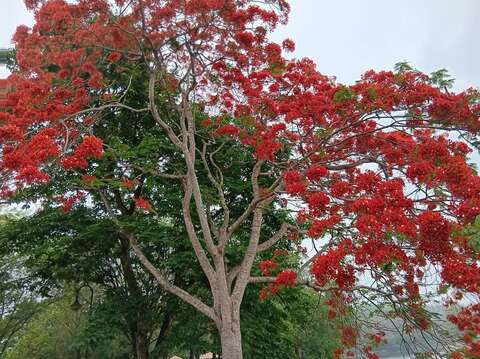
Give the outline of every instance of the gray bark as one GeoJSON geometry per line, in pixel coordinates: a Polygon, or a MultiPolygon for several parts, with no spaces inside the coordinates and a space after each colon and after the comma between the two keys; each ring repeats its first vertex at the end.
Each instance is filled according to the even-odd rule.
{"type": "Polygon", "coordinates": [[[229,359],[243,359],[242,347],[242,343],[239,318],[222,324],[222,327],[219,329],[222,349],[222,358],[229,359]]]}

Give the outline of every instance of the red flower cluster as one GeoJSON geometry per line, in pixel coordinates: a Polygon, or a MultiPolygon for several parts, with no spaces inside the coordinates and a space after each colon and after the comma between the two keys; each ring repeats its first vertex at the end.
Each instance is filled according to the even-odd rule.
{"type": "Polygon", "coordinates": [[[76,147],[72,156],[68,156],[62,159],[62,164],[65,170],[70,170],[81,169],[85,169],[88,165],[87,159],[92,158],[101,158],[103,154],[103,142],[95,136],[88,136],[84,138],[82,143],[76,147]]]}
{"type": "Polygon", "coordinates": [[[131,191],[133,188],[136,182],[135,180],[125,179],[123,180],[122,181],[122,186],[128,190],[131,191]]]}
{"type": "Polygon", "coordinates": [[[322,213],[330,202],[330,200],[329,196],[322,192],[315,192],[307,195],[307,200],[310,210],[316,213],[322,213]]]}
{"type": "MultiPolygon", "coordinates": [[[[462,338],[465,345],[464,351],[467,358],[475,358],[480,357],[480,304],[474,304],[466,308],[461,309],[456,315],[449,315],[448,319],[457,326],[460,331],[464,333],[463,338],[462,338]]],[[[454,357],[459,358],[464,358],[457,352],[454,357]]]]}
{"type": "Polygon", "coordinates": [[[314,276],[318,285],[323,286],[327,284],[331,281],[335,281],[339,288],[349,288],[355,284],[355,278],[353,266],[343,263],[344,260],[347,255],[350,244],[349,241],[320,255],[315,259],[312,265],[311,272],[314,276]]]}
{"type": "MultiPolygon", "coordinates": [[[[282,287],[288,288],[296,285],[297,277],[297,273],[289,270],[284,270],[276,275],[275,282],[268,285],[268,286],[261,289],[259,295],[260,300],[265,301],[269,297],[278,293],[282,287]]],[[[276,268],[276,264],[272,264],[275,262],[269,261],[264,261],[266,267],[264,275],[270,275],[270,269],[276,268]],[[265,263],[270,262],[272,263],[265,263]]]]}
{"type": "Polygon", "coordinates": [[[418,216],[419,230],[419,243],[418,248],[421,250],[433,260],[441,260],[446,257],[450,257],[454,254],[451,252],[452,248],[449,241],[452,229],[452,226],[440,213],[436,212],[427,211],[418,216]]]}
{"type": "Polygon", "coordinates": [[[81,192],[78,193],[72,196],[66,197],[61,196],[59,199],[61,204],[61,209],[63,213],[67,213],[71,211],[71,210],[75,204],[76,203],[85,196],[85,194],[81,192]]]}
{"type": "Polygon", "coordinates": [[[83,175],[82,178],[82,182],[86,184],[87,185],[92,185],[97,179],[97,177],[92,175],[83,175]]]}
{"type": "Polygon", "coordinates": [[[342,220],[339,215],[333,215],[325,219],[315,219],[308,230],[308,233],[309,237],[316,238],[322,236],[327,229],[331,228],[342,220]]]}
{"type": "Polygon", "coordinates": [[[305,182],[303,179],[301,174],[297,171],[285,171],[283,174],[283,179],[286,185],[285,188],[287,193],[291,194],[292,195],[301,195],[306,193],[307,187],[305,182]]]}
{"type": "Polygon", "coordinates": [[[101,158],[103,153],[103,144],[102,140],[94,136],[86,136],[80,145],[76,147],[75,152],[75,156],[86,159],[91,158],[101,158]]]}
{"type": "Polygon", "coordinates": [[[230,124],[227,124],[222,126],[215,131],[215,135],[218,136],[228,136],[233,137],[238,136],[239,132],[240,134],[240,130],[239,128],[235,126],[230,124]]]}
{"type": "Polygon", "coordinates": [[[480,268],[477,262],[469,263],[457,255],[452,256],[454,257],[445,257],[442,261],[443,268],[441,275],[445,282],[450,284],[460,289],[464,289],[470,292],[476,293],[480,293],[480,268]]]}
{"type": "Polygon", "coordinates": [[[276,269],[278,267],[278,263],[272,260],[263,260],[259,265],[260,270],[264,276],[268,276],[271,275],[271,271],[276,269]]]}
{"type": "Polygon", "coordinates": [[[278,286],[291,287],[295,285],[297,277],[297,273],[287,270],[285,270],[277,274],[275,284],[278,286]]]}
{"type": "Polygon", "coordinates": [[[308,179],[312,181],[320,180],[322,178],[328,175],[330,173],[329,172],[326,167],[316,164],[313,165],[307,169],[306,174],[308,179]]]}
{"type": "Polygon", "coordinates": [[[107,61],[114,63],[120,60],[122,56],[120,53],[116,52],[111,52],[113,53],[110,53],[107,59],[109,60],[107,61]]]}
{"type": "Polygon", "coordinates": [[[150,212],[152,211],[152,206],[149,201],[143,198],[139,197],[140,198],[135,198],[135,203],[136,207],[145,211],[150,212]]]}
{"type": "Polygon", "coordinates": [[[356,329],[350,326],[346,326],[341,329],[341,341],[344,346],[348,348],[351,348],[356,346],[357,342],[357,336],[358,334],[356,329]]]}

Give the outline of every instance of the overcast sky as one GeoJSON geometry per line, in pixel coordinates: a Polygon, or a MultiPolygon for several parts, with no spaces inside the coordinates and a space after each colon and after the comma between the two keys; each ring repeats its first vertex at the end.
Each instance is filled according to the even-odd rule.
{"type": "MultiPolygon", "coordinates": [[[[289,36],[297,43],[296,57],[306,56],[314,59],[322,73],[336,76],[339,81],[352,84],[367,69],[391,69],[396,62],[407,60],[419,69],[428,72],[445,67],[456,79],[456,88],[480,87],[480,50],[479,46],[480,0],[292,0],[292,13],[289,26],[279,30],[274,37],[279,40],[289,36]]],[[[22,0],[0,0],[0,48],[9,46],[11,37],[18,24],[32,24],[32,18],[24,8],[22,0]]],[[[0,76],[5,76],[5,69],[0,69],[0,76]]]]}

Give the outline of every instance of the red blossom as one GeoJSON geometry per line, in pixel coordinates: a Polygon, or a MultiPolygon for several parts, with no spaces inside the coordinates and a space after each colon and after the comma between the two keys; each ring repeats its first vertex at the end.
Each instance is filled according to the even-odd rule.
{"type": "Polygon", "coordinates": [[[119,52],[111,52],[108,57],[108,61],[114,63],[120,60],[122,56],[119,52]]]}
{"type": "Polygon", "coordinates": [[[133,180],[127,179],[123,179],[122,182],[122,186],[128,190],[131,191],[134,185],[135,185],[135,181],[133,180]]]}
{"type": "Polygon", "coordinates": [[[239,135],[240,129],[234,125],[230,124],[225,124],[216,130],[215,133],[216,136],[226,136],[235,137],[239,135]]]}
{"type": "Polygon", "coordinates": [[[264,276],[268,276],[271,275],[271,271],[276,269],[278,267],[278,263],[272,260],[263,260],[259,265],[260,270],[264,276]]]}
{"type": "Polygon", "coordinates": [[[302,177],[300,173],[297,171],[285,171],[283,174],[283,178],[285,182],[285,183],[289,184],[293,183],[300,182],[302,181],[302,177]]]}
{"type": "Polygon", "coordinates": [[[318,285],[322,286],[327,284],[330,281],[335,281],[340,288],[347,288],[353,286],[355,279],[353,267],[350,265],[345,265],[342,263],[347,254],[348,245],[342,245],[338,247],[328,250],[326,253],[322,254],[315,259],[312,265],[311,271],[315,278],[318,285]]]}
{"type": "Polygon", "coordinates": [[[252,46],[253,43],[255,39],[255,36],[250,32],[241,32],[237,34],[237,41],[243,46],[248,47],[252,46]]]}
{"type": "Polygon", "coordinates": [[[297,273],[287,270],[285,270],[277,274],[275,284],[280,285],[287,287],[291,287],[295,285],[297,277],[297,273]]]}
{"type": "Polygon", "coordinates": [[[259,298],[262,302],[263,301],[267,300],[270,295],[270,292],[268,287],[264,287],[266,288],[262,288],[259,293],[259,298]]]}
{"type": "Polygon", "coordinates": [[[88,165],[87,161],[83,158],[81,158],[74,156],[69,156],[62,159],[62,164],[64,169],[66,170],[85,169],[88,165]]]}
{"type": "Polygon", "coordinates": [[[323,166],[315,164],[309,168],[308,168],[306,173],[308,179],[314,181],[319,180],[324,177],[328,175],[329,172],[327,168],[323,166]]]}
{"type": "Polygon", "coordinates": [[[367,346],[363,348],[363,352],[364,352],[368,359],[380,359],[380,357],[371,350],[373,349],[369,346],[367,346]]]}
{"type": "Polygon", "coordinates": [[[90,175],[83,175],[82,178],[82,182],[86,184],[87,185],[91,185],[97,180],[96,176],[90,175]]]}
{"type": "Polygon", "coordinates": [[[295,51],[295,44],[291,39],[287,39],[282,42],[282,47],[287,51],[291,52],[295,51]]]}
{"type": "Polygon", "coordinates": [[[66,214],[66,213],[70,212],[73,207],[77,201],[78,202],[82,197],[83,199],[84,195],[85,194],[80,192],[72,196],[66,197],[61,196],[59,199],[61,204],[61,211],[66,214]]]}
{"type": "Polygon", "coordinates": [[[75,156],[86,159],[91,158],[101,158],[103,154],[103,144],[102,140],[94,136],[86,136],[80,145],[76,147],[75,152],[75,156]]]}
{"type": "Polygon", "coordinates": [[[334,352],[334,355],[333,359],[341,359],[342,356],[344,352],[345,351],[341,348],[336,348],[334,352]]]}
{"type": "Polygon", "coordinates": [[[281,145],[277,142],[270,139],[263,138],[256,146],[255,149],[255,154],[258,159],[263,160],[274,160],[275,156],[275,154],[281,147],[281,145]]]}
{"type": "Polygon", "coordinates": [[[325,219],[318,219],[314,220],[310,227],[308,231],[308,235],[313,238],[320,237],[325,231],[341,221],[341,220],[340,216],[336,215],[335,215],[325,219]]]}
{"type": "Polygon", "coordinates": [[[350,326],[346,326],[342,328],[341,333],[341,340],[343,345],[348,348],[353,347],[355,347],[357,342],[357,330],[350,326]]]}
{"type": "Polygon", "coordinates": [[[300,195],[304,194],[307,190],[307,187],[305,183],[303,182],[294,182],[286,185],[285,189],[288,194],[293,195],[300,195]]]}
{"type": "Polygon", "coordinates": [[[206,119],[202,121],[202,125],[205,127],[208,127],[212,125],[213,123],[211,119],[206,119]]]}
{"type": "Polygon", "coordinates": [[[309,194],[308,194],[307,198],[307,202],[308,202],[310,208],[313,209],[320,211],[324,211],[326,207],[330,202],[330,200],[329,196],[322,192],[317,192],[309,194]]]}
{"type": "Polygon", "coordinates": [[[139,197],[140,198],[135,198],[135,204],[137,208],[150,212],[152,211],[152,206],[149,201],[143,198],[139,197]]]}
{"type": "Polygon", "coordinates": [[[48,182],[50,178],[48,174],[43,172],[39,169],[37,167],[31,166],[26,166],[19,171],[17,178],[27,184],[38,183],[44,183],[48,182]]]}
{"type": "MultiPolygon", "coordinates": [[[[480,356],[480,304],[473,304],[465,308],[463,308],[456,314],[448,315],[448,320],[457,326],[460,332],[464,333],[463,338],[464,346],[463,350],[467,358],[475,358],[480,356]]],[[[451,357],[462,358],[464,357],[458,352],[451,357]]]]}

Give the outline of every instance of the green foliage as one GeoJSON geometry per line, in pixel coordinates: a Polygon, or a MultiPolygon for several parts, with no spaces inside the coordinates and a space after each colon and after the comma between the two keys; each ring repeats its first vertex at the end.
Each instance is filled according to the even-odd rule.
{"type": "Polygon", "coordinates": [[[242,310],[242,337],[244,345],[244,354],[246,358],[263,358],[268,352],[268,357],[282,359],[300,358],[305,359],[323,359],[332,358],[334,350],[341,345],[338,336],[337,321],[327,319],[327,308],[324,304],[322,297],[308,289],[298,288],[280,292],[279,296],[274,296],[264,302],[258,301],[258,288],[253,287],[248,290],[242,310]]]}
{"type": "Polygon", "coordinates": [[[0,257],[0,357],[12,347],[18,339],[21,332],[31,318],[39,309],[41,305],[32,296],[28,288],[29,283],[26,277],[22,261],[17,255],[5,255],[0,257]]]}
{"type": "MultiPolygon", "coordinates": [[[[454,83],[455,79],[451,78],[446,69],[440,69],[435,71],[430,74],[430,83],[435,86],[439,88],[444,90],[452,88],[454,83]]],[[[406,72],[413,72],[411,71],[417,72],[417,70],[413,67],[406,61],[402,61],[395,64],[394,66],[394,70],[397,75],[400,75],[406,72]]]]}
{"type": "Polygon", "coordinates": [[[72,333],[79,324],[74,316],[73,312],[67,310],[68,304],[65,300],[62,302],[54,303],[48,306],[43,312],[38,315],[31,321],[14,347],[6,354],[6,359],[17,359],[30,358],[34,359],[61,358],[67,358],[72,357],[72,352],[69,346],[71,342],[72,333]]]}
{"type": "Polygon", "coordinates": [[[402,61],[397,63],[394,65],[394,71],[399,74],[406,72],[412,71],[415,69],[406,61],[402,61]]]}
{"type": "Polygon", "coordinates": [[[477,216],[474,222],[470,225],[464,230],[464,234],[469,238],[468,243],[473,250],[477,253],[479,253],[480,251],[480,216],[477,216]]]}
{"type": "Polygon", "coordinates": [[[324,298],[313,292],[308,289],[303,289],[294,294],[297,296],[288,302],[288,307],[291,308],[293,320],[292,321],[295,325],[295,330],[293,336],[296,342],[297,351],[303,359],[329,358],[333,357],[334,350],[341,345],[338,334],[338,320],[334,320],[328,319],[327,314],[328,309],[324,302],[324,298]]]}
{"type": "Polygon", "coordinates": [[[448,89],[452,88],[454,83],[455,79],[451,77],[448,73],[448,70],[444,69],[442,69],[432,72],[430,76],[431,78],[430,80],[432,84],[440,88],[444,89],[448,89]]]}
{"type": "MultiPolygon", "coordinates": [[[[55,299],[45,304],[43,308],[29,323],[23,331],[21,336],[14,346],[7,353],[4,359],[49,359],[53,358],[58,359],[84,358],[97,359],[114,359],[127,358],[125,350],[125,344],[118,341],[118,337],[110,335],[101,348],[97,347],[93,350],[85,345],[83,335],[85,333],[88,314],[84,312],[76,312],[71,309],[71,305],[74,296],[71,290],[61,294],[55,299]]],[[[102,334],[101,326],[96,332],[97,336],[102,334]]]]}
{"type": "Polygon", "coordinates": [[[342,86],[333,96],[333,100],[335,103],[339,103],[352,100],[355,96],[355,91],[350,88],[346,86],[342,86]]]}
{"type": "Polygon", "coordinates": [[[13,62],[13,60],[15,56],[15,50],[11,49],[0,49],[0,65],[7,65],[8,68],[13,62]]]}
{"type": "MultiPolygon", "coordinates": [[[[111,296],[106,296],[97,299],[93,304],[92,310],[88,314],[83,312],[84,320],[83,325],[72,339],[72,347],[81,352],[94,352],[100,358],[127,358],[131,357],[131,345],[124,331],[128,327],[128,323],[124,320],[124,309],[117,306],[118,301],[125,306],[122,300],[113,301],[111,296]],[[112,351],[112,346],[116,349],[112,351]]],[[[132,306],[130,309],[132,315],[134,315],[132,306]]]]}
{"type": "Polygon", "coordinates": [[[246,294],[245,300],[242,307],[241,318],[242,337],[244,354],[245,358],[260,358],[268,353],[269,357],[281,359],[289,359],[295,357],[295,345],[292,330],[295,324],[291,322],[291,315],[282,303],[280,298],[276,298],[265,302],[260,302],[258,298],[258,291],[253,288],[249,288],[246,294]]]}

